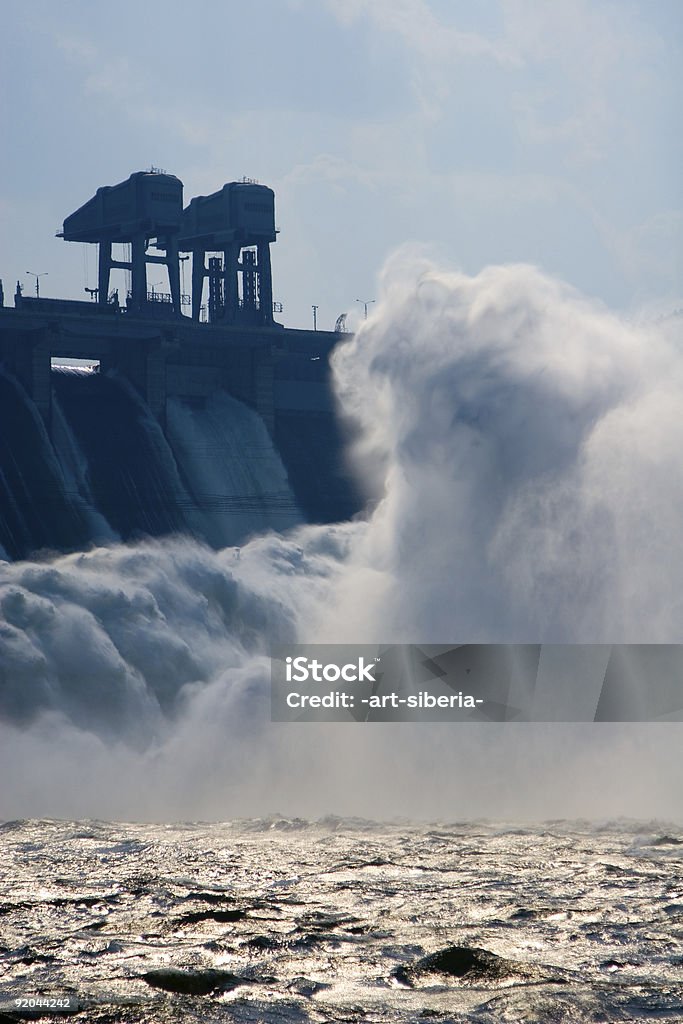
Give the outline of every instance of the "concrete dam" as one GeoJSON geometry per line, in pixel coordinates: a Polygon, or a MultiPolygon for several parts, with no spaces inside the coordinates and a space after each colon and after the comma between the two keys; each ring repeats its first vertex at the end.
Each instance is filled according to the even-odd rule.
{"type": "Polygon", "coordinates": [[[275,320],[269,248],[276,238],[273,190],[251,181],[230,182],[210,196],[196,197],[184,208],[182,182],[174,176],[155,170],[135,173],[118,185],[99,188],[92,198],[63,221],[63,240],[98,246],[98,283],[89,302],[49,298],[26,295],[17,283],[13,309],[1,302],[0,320],[0,554],[15,560],[42,550],[77,550],[94,542],[188,532],[218,547],[238,543],[251,533],[270,527],[281,529],[299,522],[331,522],[348,518],[363,506],[344,459],[344,443],[330,384],[329,358],[345,333],[288,329],[275,320]],[[148,265],[161,264],[168,278],[167,292],[148,287],[148,265]],[[191,258],[191,295],[182,293],[181,262],[191,258]],[[125,270],[128,285],[123,295],[112,286],[112,270],[125,270]]]}

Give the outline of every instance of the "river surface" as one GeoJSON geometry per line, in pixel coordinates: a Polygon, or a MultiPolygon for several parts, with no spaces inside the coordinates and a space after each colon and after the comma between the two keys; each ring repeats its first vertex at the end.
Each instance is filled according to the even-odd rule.
{"type": "Polygon", "coordinates": [[[12,821],[0,826],[0,1022],[24,1019],[112,1022],[221,1021],[254,1022],[474,1022],[683,1021],[683,828],[659,822],[593,824],[555,821],[533,826],[490,823],[379,823],[335,817],[314,822],[276,817],[223,823],[127,824],[92,821],[12,821]]]}

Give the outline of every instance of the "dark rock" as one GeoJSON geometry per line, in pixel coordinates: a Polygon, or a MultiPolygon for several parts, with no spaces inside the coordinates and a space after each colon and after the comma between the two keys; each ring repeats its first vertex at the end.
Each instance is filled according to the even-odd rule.
{"type": "Polygon", "coordinates": [[[409,965],[402,965],[395,969],[393,976],[401,983],[412,987],[423,975],[437,974],[457,979],[465,984],[487,982],[497,982],[504,979],[515,978],[530,980],[559,981],[558,977],[551,977],[532,965],[506,959],[482,948],[461,946],[451,946],[420,959],[409,965]]]}
{"type": "Polygon", "coordinates": [[[173,968],[164,968],[150,971],[142,975],[143,980],[151,986],[171,992],[192,995],[206,995],[216,992],[228,991],[244,984],[250,984],[249,980],[235,975],[229,972],[211,969],[201,970],[184,970],[173,968]]]}
{"type": "Polygon", "coordinates": [[[627,967],[635,967],[640,966],[640,962],[629,960],[618,960],[612,958],[601,962],[599,966],[604,969],[611,970],[619,969],[627,967]]]}
{"type": "Polygon", "coordinates": [[[259,950],[266,950],[268,951],[282,948],[283,942],[275,937],[263,935],[258,935],[249,939],[247,943],[250,947],[259,950]]]}
{"type": "Polygon", "coordinates": [[[286,986],[287,990],[303,996],[309,998],[319,992],[331,987],[329,984],[315,981],[304,977],[298,977],[293,979],[286,986]]]}
{"type": "Polygon", "coordinates": [[[179,925],[196,924],[207,920],[211,920],[220,923],[228,923],[238,921],[245,919],[247,915],[244,910],[237,909],[233,910],[213,910],[199,911],[186,914],[179,918],[175,923],[179,925]]]}

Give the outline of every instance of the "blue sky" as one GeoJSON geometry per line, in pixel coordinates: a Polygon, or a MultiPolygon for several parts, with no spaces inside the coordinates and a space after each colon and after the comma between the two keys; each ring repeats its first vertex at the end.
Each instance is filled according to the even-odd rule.
{"type": "Polygon", "coordinates": [[[531,261],[618,310],[666,310],[683,305],[683,146],[680,120],[683,68],[683,3],[677,0],[252,0],[250,4],[200,0],[192,6],[172,0],[120,1],[112,6],[80,0],[35,0],[29,5],[4,3],[0,49],[0,272],[9,302],[17,277],[31,289],[26,269],[50,274],[40,282],[42,294],[84,298],[84,285],[95,286],[95,253],[53,237],[64,219],[104,184],[114,184],[136,170],[158,165],[182,178],[186,201],[246,174],[275,188],[279,237],[273,251],[274,297],[285,305],[282,320],[289,326],[310,326],[312,303],[319,305],[318,326],[331,329],[338,314],[375,295],[377,274],[389,252],[406,241],[425,244],[441,264],[474,273],[489,263],[531,261]]]}

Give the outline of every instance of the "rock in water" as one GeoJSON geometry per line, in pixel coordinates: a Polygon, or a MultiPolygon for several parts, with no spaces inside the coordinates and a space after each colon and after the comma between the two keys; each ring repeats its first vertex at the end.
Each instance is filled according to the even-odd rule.
{"type": "Polygon", "coordinates": [[[557,980],[549,978],[533,966],[501,957],[483,948],[460,946],[450,946],[411,963],[398,967],[394,972],[394,976],[399,982],[411,986],[422,976],[428,974],[439,974],[459,979],[464,983],[496,982],[508,978],[515,977],[527,980],[557,980]]]}
{"type": "Polygon", "coordinates": [[[246,911],[239,909],[231,909],[227,910],[211,910],[199,911],[186,914],[177,920],[177,925],[182,926],[200,923],[206,921],[214,921],[220,923],[228,923],[242,920],[246,918],[246,911]]]}
{"type": "Polygon", "coordinates": [[[183,970],[175,968],[154,969],[142,975],[143,979],[151,986],[172,992],[191,995],[206,995],[214,992],[229,990],[243,984],[249,984],[248,980],[223,971],[213,969],[199,970],[183,970]]]}

